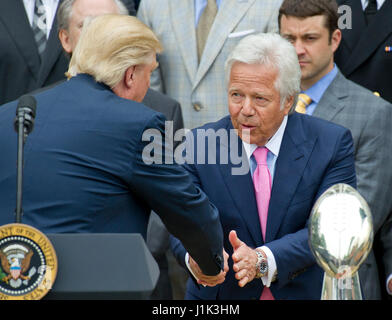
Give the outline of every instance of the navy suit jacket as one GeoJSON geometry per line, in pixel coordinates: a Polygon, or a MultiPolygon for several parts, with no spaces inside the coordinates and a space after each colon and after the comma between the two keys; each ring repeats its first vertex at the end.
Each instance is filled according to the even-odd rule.
{"type": "MultiPolygon", "coordinates": [[[[295,113],[289,116],[276,164],[268,216],[265,243],[263,242],[252,180],[250,171],[244,175],[232,175],[232,169],[237,166],[231,163],[219,165],[219,158],[237,144],[238,150],[242,151],[242,143],[238,136],[233,135],[234,142],[217,144],[216,154],[218,159],[216,164],[186,164],[185,168],[191,173],[195,184],[199,185],[218,209],[224,233],[224,247],[231,257],[233,250],[227,236],[231,230],[236,230],[239,238],[249,246],[255,248],[265,244],[271,249],[277,263],[278,279],[270,286],[275,299],[320,299],[323,275],[322,269],[317,265],[308,245],[308,234],[307,223],[313,205],[318,197],[331,186],[337,183],[347,183],[355,188],[356,182],[352,136],[349,130],[329,122],[304,115],[295,113]]],[[[230,257],[229,263],[230,270],[224,283],[215,287],[198,288],[192,280],[188,281],[186,298],[193,299],[259,299],[263,288],[262,281],[256,278],[244,287],[240,288],[232,270],[232,261],[230,257]]],[[[205,125],[203,129],[223,130],[228,131],[233,129],[230,118],[226,117],[217,122],[205,125]]],[[[184,265],[185,250],[177,239],[171,238],[172,249],[179,262],[184,265]]],[[[205,148],[199,146],[195,138],[195,150],[201,152],[205,148]]],[[[229,155],[228,159],[235,159],[229,155]]]]}
{"type": "MultiPolygon", "coordinates": [[[[162,142],[154,138],[154,156],[164,152],[164,116],[142,104],[118,97],[105,85],[95,82],[92,77],[82,74],[64,83],[36,95],[37,111],[34,130],[28,137],[25,145],[23,206],[24,214],[22,222],[33,226],[46,233],[104,232],[121,233],[140,233],[145,237],[150,209],[158,213],[171,233],[177,234],[197,256],[209,274],[218,274],[222,260],[222,233],[216,208],[211,205],[203,192],[192,184],[191,178],[181,166],[174,164],[146,164],[141,155],[146,147],[151,145],[151,138],[143,136],[147,129],[152,129],[162,137],[162,142]]],[[[0,142],[2,155],[0,159],[0,225],[13,222],[16,199],[16,176],[17,136],[13,128],[17,102],[11,102],[0,108],[0,142]]]]}

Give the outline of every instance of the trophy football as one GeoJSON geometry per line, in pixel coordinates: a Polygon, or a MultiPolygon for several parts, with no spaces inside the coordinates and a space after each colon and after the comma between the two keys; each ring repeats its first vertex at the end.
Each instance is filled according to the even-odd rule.
{"type": "Polygon", "coordinates": [[[316,202],[312,210],[309,222],[309,243],[311,250],[315,257],[317,262],[325,271],[321,296],[321,300],[362,300],[362,296],[358,272],[359,267],[364,261],[372,248],[373,240],[373,225],[371,212],[365,199],[353,188],[346,184],[336,184],[325,191],[316,202]]]}

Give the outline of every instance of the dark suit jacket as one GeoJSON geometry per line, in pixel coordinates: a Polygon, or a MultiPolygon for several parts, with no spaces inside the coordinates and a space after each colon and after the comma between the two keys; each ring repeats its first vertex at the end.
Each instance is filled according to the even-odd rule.
{"type": "Polygon", "coordinates": [[[167,121],[173,121],[173,128],[174,134],[178,130],[183,129],[184,125],[182,114],[181,106],[179,102],[157,91],[149,88],[143,100],[143,104],[151,108],[156,111],[160,112],[165,115],[167,121]]]}
{"type": "MultiPolygon", "coordinates": [[[[47,233],[85,232],[140,233],[145,236],[150,209],[158,213],[171,232],[182,238],[186,245],[200,260],[205,270],[211,274],[218,273],[222,260],[222,235],[216,208],[211,206],[205,194],[192,184],[190,177],[181,166],[162,163],[145,164],[142,152],[153,142],[141,138],[148,128],[159,134],[164,134],[164,116],[141,104],[117,97],[106,85],[95,82],[92,77],[82,74],[64,83],[37,95],[37,112],[34,131],[29,135],[25,147],[24,186],[23,204],[24,214],[23,221],[47,233]]],[[[0,225],[14,221],[16,177],[16,135],[13,129],[16,101],[0,107],[0,142],[2,153],[0,161],[0,225]]],[[[157,136],[153,141],[154,155],[162,154],[164,141],[157,136]]]]}
{"type": "MultiPolygon", "coordinates": [[[[181,105],[175,100],[155,90],[149,88],[142,102],[146,106],[158,112],[162,113],[165,117],[167,121],[173,121],[173,129],[174,133],[178,130],[183,129],[184,125],[182,114],[181,105]]],[[[63,83],[67,80],[65,79],[52,84],[35,90],[28,94],[33,95],[43,92],[63,83]]]]}
{"type": "Polygon", "coordinates": [[[351,7],[352,13],[352,29],[342,29],[343,39],[335,55],[335,60],[344,75],[349,79],[367,88],[372,91],[377,91],[385,99],[392,102],[392,83],[391,79],[392,69],[392,51],[385,50],[386,47],[392,47],[392,1],[387,0],[379,10],[369,26],[366,25],[363,11],[361,1],[357,0],[338,0],[338,5],[347,5],[351,7]]]}
{"type": "Polygon", "coordinates": [[[40,64],[40,60],[32,29],[28,21],[24,6],[22,1],[14,1],[0,0],[0,105],[18,98],[23,94],[30,92],[38,88],[46,86],[65,78],[64,74],[68,67],[68,59],[64,54],[58,38],[57,27],[57,21],[55,17],[45,51],[42,58],[42,64],[40,64]]]}
{"type": "Polygon", "coordinates": [[[135,1],[133,0],[121,0],[128,10],[129,11],[129,15],[136,16],[136,11],[137,7],[135,7],[135,1]]]}
{"type": "MultiPolygon", "coordinates": [[[[271,289],[275,299],[320,299],[323,276],[323,271],[316,263],[308,244],[308,234],[307,223],[312,207],[319,196],[328,188],[337,183],[346,183],[354,187],[356,183],[352,135],[347,129],[320,119],[295,113],[289,116],[276,165],[269,208],[266,233],[266,245],[271,249],[277,264],[278,280],[272,284],[271,289]]],[[[236,230],[238,237],[249,246],[254,248],[263,245],[260,225],[251,174],[239,175],[232,175],[233,163],[220,165],[219,154],[227,154],[231,146],[239,145],[238,149],[242,150],[242,143],[238,137],[234,136],[235,142],[217,144],[217,164],[186,164],[186,168],[191,174],[195,183],[200,186],[219,211],[224,233],[225,250],[232,256],[232,247],[227,237],[231,230],[236,230]]],[[[193,281],[189,280],[187,288],[187,298],[210,299],[259,299],[263,288],[262,281],[256,278],[244,287],[240,288],[232,270],[232,259],[228,262],[230,270],[224,283],[213,288],[207,287],[198,289],[193,281]]],[[[228,131],[233,129],[229,116],[219,121],[206,125],[201,128],[217,130],[222,129],[228,131]]],[[[179,241],[172,238],[172,248],[180,263],[184,264],[185,250],[179,241]]],[[[196,145],[193,150],[205,151],[196,145]]]]}

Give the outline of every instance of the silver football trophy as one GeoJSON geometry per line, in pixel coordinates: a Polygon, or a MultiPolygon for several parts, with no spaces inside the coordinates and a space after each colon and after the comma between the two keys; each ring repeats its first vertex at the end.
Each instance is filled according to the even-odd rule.
{"type": "Polygon", "coordinates": [[[357,271],[366,258],[372,248],[373,240],[373,225],[371,212],[367,203],[363,197],[353,188],[346,184],[336,184],[325,191],[316,202],[312,210],[309,222],[309,242],[311,250],[315,257],[317,262],[325,270],[321,298],[323,300],[362,300],[362,297],[359,278],[357,271]]]}

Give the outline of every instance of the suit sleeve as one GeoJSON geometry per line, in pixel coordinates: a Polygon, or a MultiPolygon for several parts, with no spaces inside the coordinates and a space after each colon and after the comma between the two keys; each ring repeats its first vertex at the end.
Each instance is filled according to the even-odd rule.
{"type": "Polygon", "coordinates": [[[165,150],[164,127],[164,117],[158,113],[145,125],[138,139],[139,143],[133,156],[129,178],[129,184],[132,191],[136,194],[153,210],[158,214],[170,233],[180,239],[186,249],[197,262],[202,270],[207,275],[217,275],[223,267],[223,234],[217,209],[211,204],[203,191],[192,183],[190,176],[181,166],[165,161],[164,153],[171,150],[165,150]],[[150,141],[144,141],[146,132],[155,134],[150,141]],[[147,157],[151,154],[156,161],[151,163],[152,158],[147,157]]]}
{"type": "MultiPolygon", "coordinates": [[[[154,14],[154,10],[153,6],[152,1],[145,0],[140,2],[140,5],[137,12],[137,18],[147,25],[147,26],[155,32],[152,23],[152,15],[154,14]]],[[[160,67],[159,66],[152,72],[150,80],[150,88],[161,92],[165,92],[164,84],[163,84],[160,67]]],[[[157,55],[157,62],[159,63],[160,59],[160,55],[157,55]]]]}
{"type": "MultiPolygon", "coordinates": [[[[316,263],[315,259],[310,250],[308,242],[308,226],[295,233],[285,235],[285,236],[269,243],[265,245],[271,250],[274,255],[277,267],[278,275],[278,281],[273,284],[280,288],[286,285],[292,279],[292,275],[311,266],[316,263]]],[[[354,162],[354,153],[353,142],[351,134],[348,130],[344,130],[344,133],[337,139],[334,156],[324,175],[322,182],[319,186],[315,202],[319,196],[330,187],[338,183],[345,183],[350,185],[355,188],[356,186],[356,180],[354,162]]]]}
{"type": "Polygon", "coordinates": [[[388,164],[392,164],[392,136],[391,132],[392,114],[392,105],[384,104],[374,112],[369,113],[369,118],[358,142],[357,150],[355,160],[358,190],[368,203],[372,211],[374,228],[374,232],[377,233],[387,216],[392,207],[391,187],[385,186],[392,186],[392,167],[388,164]]]}
{"type": "MultiPolygon", "coordinates": [[[[185,268],[187,271],[187,267],[185,263],[185,256],[187,251],[184,247],[180,240],[175,237],[172,235],[170,235],[170,246],[173,253],[179,264],[185,268]]],[[[194,185],[198,187],[199,188],[201,188],[201,184],[194,166],[187,163],[183,164],[183,166],[186,170],[190,176],[194,185]]],[[[189,148],[188,149],[190,152],[193,152],[193,149],[189,148]]],[[[191,158],[193,157],[193,153],[192,153],[191,158]]],[[[191,253],[190,255],[193,257],[191,253]]],[[[212,202],[211,205],[213,206],[212,202]]]]}

